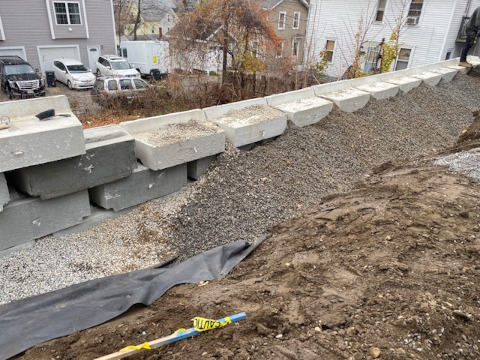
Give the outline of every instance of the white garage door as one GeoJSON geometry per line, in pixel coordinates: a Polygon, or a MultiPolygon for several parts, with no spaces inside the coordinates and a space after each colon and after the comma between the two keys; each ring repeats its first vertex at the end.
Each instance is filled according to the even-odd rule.
{"type": "Polygon", "coordinates": [[[60,58],[70,58],[74,59],[81,60],[80,56],[79,47],[76,45],[69,46],[57,46],[53,47],[45,46],[38,46],[39,61],[40,63],[42,73],[49,70],[53,70],[52,65],[54,60],[60,58]]]}
{"type": "Polygon", "coordinates": [[[23,59],[26,60],[26,58],[25,49],[22,47],[0,47],[0,56],[6,56],[15,55],[19,56],[23,59]]]}

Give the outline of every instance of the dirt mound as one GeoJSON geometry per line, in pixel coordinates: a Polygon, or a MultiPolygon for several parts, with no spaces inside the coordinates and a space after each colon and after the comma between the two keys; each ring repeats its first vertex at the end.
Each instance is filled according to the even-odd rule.
{"type": "MultiPolygon", "coordinates": [[[[222,280],[209,283],[204,286],[188,285],[176,287],[148,308],[138,308],[109,323],[37,346],[23,354],[22,359],[89,359],[116,351],[124,347],[168,335],[181,327],[189,327],[194,316],[217,318],[243,311],[247,312],[247,320],[151,351],[146,351],[130,359],[186,358],[193,356],[208,359],[480,359],[480,284],[478,280],[480,273],[480,187],[473,180],[427,163],[405,164],[390,162],[378,167],[365,183],[350,193],[326,197],[320,206],[312,208],[300,216],[276,226],[270,239],[222,280]]],[[[469,132],[478,127],[479,117],[469,132]]]]}

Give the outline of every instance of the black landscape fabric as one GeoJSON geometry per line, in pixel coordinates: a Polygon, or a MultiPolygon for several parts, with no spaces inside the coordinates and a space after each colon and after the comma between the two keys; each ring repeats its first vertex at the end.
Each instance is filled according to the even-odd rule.
{"type": "Polygon", "coordinates": [[[176,285],[184,283],[194,283],[221,278],[240,262],[262,242],[264,238],[251,245],[244,241],[236,241],[205,252],[176,265],[169,265],[158,268],[135,271],[130,273],[106,277],[71,286],[57,291],[13,302],[0,307],[0,360],[8,359],[42,342],[68,335],[74,332],[95,326],[112,319],[125,312],[135,304],[149,305],[162,296],[167,290],[176,285]]]}

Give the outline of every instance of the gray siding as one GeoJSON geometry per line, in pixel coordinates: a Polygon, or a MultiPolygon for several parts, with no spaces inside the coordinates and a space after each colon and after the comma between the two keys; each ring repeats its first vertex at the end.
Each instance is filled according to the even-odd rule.
{"type": "MultiPolygon", "coordinates": [[[[65,35],[65,25],[59,26],[53,26],[54,32],[53,37],[48,17],[47,4],[51,4],[53,0],[0,0],[0,15],[5,35],[5,40],[0,40],[0,49],[7,47],[24,47],[27,59],[34,67],[40,68],[40,62],[37,46],[62,46],[73,45],[79,47],[82,62],[88,65],[87,46],[99,45],[103,54],[116,54],[116,49],[111,0],[71,0],[79,2],[82,7],[85,2],[86,14],[86,20],[82,9],[82,25],[77,29],[67,25],[66,30],[69,35],[65,35]],[[68,27],[72,28],[73,32],[68,31],[68,27]],[[88,39],[87,36],[87,23],[88,25],[88,39]]],[[[55,15],[52,8],[51,13],[53,24],[55,24],[55,15]]]]}

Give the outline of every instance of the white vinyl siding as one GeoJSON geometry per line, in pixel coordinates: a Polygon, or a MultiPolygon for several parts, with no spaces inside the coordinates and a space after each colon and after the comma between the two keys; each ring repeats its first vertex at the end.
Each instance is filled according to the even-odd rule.
{"type": "MultiPolygon", "coordinates": [[[[307,51],[308,61],[314,64],[319,61],[319,55],[325,48],[326,40],[335,39],[335,55],[332,62],[326,69],[327,74],[334,77],[341,77],[352,63],[354,46],[352,42],[360,17],[367,18],[368,13],[373,20],[376,14],[378,2],[369,0],[312,0],[310,8],[306,43],[312,44],[312,50],[307,51]],[[375,4],[369,8],[368,4],[375,4]]],[[[444,59],[448,48],[455,47],[455,41],[462,15],[466,8],[467,0],[448,1],[444,0],[424,0],[421,9],[421,23],[417,26],[404,26],[400,38],[400,42],[403,47],[410,47],[414,49],[409,60],[408,67],[416,67],[430,64],[444,59]]],[[[387,43],[392,33],[391,26],[398,17],[398,10],[403,0],[387,0],[385,12],[383,16],[383,23],[375,22],[371,24],[365,41],[380,43],[383,37],[387,43]]],[[[480,6],[480,0],[472,0],[470,14],[476,7],[480,6]]],[[[407,6],[403,15],[405,20],[411,6],[407,6]]],[[[458,57],[458,51],[453,55],[458,57]]]]}

